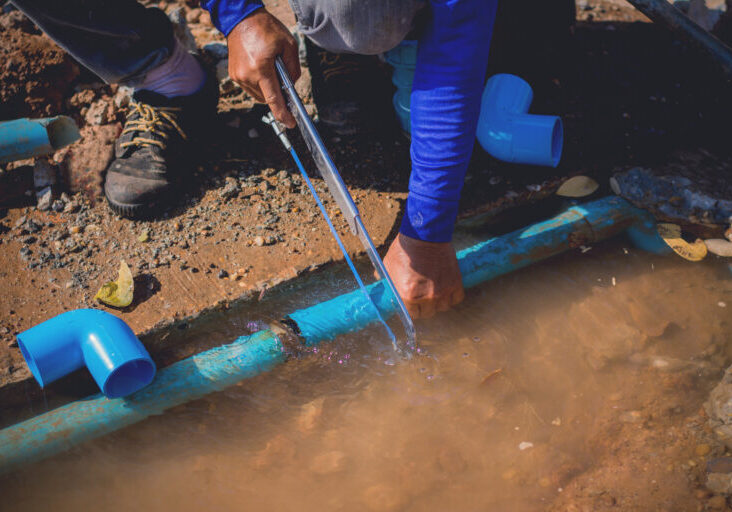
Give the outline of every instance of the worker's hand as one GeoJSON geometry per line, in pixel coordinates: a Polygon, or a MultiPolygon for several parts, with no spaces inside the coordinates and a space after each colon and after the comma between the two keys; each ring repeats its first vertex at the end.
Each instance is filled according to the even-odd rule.
{"type": "Polygon", "coordinates": [[[295,127],[295,119],[289,111],[283,96],[275,67],[275,57],[281,56],[294,83],[301,75],[297,44],[293,36],[281,22],[262,7],[245,18],[230,32],[227,38],[229,53],[229,76],[257,101],[268,104],[276,119],[289,128],[295,127]]]}
{"type": "Polygon", "coordinates": [[[447,310],[464,299],[464,291],[455,251],[451,243],[435,243],[422,241],[408,237],[400,233],[391,245],[384,259],[385,265],[412,318],[428,318],[439,312],[447,310]]]}

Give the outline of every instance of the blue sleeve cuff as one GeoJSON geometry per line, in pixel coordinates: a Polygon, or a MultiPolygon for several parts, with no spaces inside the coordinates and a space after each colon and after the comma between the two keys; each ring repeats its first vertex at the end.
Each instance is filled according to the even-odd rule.
{"type": "Polygon", "coordinates": [[[244,19],[258,9],[263,8],[263,4],[261,0],[201,0],[201,6],[210,13],[212,21],[215,27],[226,36],[244,19]]]}
{"type": "Polygon", "coordinates": [[[400,232],[408,237],[429,242],[442,243],[451,241],[454,225],[458,211],[458,201],[430,198],[411,191],[406,202],[405,212],[401,222],[400,232]]]}

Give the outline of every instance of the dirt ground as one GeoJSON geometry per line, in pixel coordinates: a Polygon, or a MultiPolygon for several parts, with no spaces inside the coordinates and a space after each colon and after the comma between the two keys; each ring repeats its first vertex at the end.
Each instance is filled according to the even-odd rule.
{"type": "MultiPolygon", "coordinates": [[[[289,157],[259,119],[265,111],[230,84],[222,89],[218,120],[209,143],[200,149],[198,166],[177,207],[158,220],[132,221],[114,216],[100,197],[103,174],[123,119],[127,91],[97,81],[15,11],[0,15],[0,120],[26,116],[71,115],[80,126],[83,140],[52,156],[48,162],[60,172],[57,200],[48,210],[38,210],[33,192],[33,161],[15,162],[0,174],[0,386],[28,390],[30,375],[15,342],[15,334],[64,311],[85,307],[105,308],[92,299],[100,285],[114,278],[121,259],[129,263],[136,281],[135,300],[130,308],[110,311],[124,319],[143,340],[155,338],[149,346],[154,358],[176,352],[176,336],[153,336],[163,331],[174,332],[204,312],[225,309],[238,302],[255,302],[279,284],[343,259],[289,157]]],[[[732,159],[728,128],[732,105],[729,86],[711,66],[621,0],[578,0],[576,26],[546,23],[541,17],[501,7],[492,49],[490,72],[513,72],[527,79],[535,89],[534,112],[562,114],[565,125],[565,155],[557,170],[497,163],[476,146],[461,206],[461,217],[474,218],[504,231],[532,216],[542,217],[558,205],[552,193],[566,177],[582,173],[596,178],[603,185],[597,195],[609,193],[608,178],[615,172],[639,166],[696,177],[710,190],[724,190],[732,159]]],[[[409,143],[390,118],[378,132],[343,138],[325,132],[326,144],[351,190],[375,243],[384,250],[398,229],[409,177],[409,143]]],[[[627,465],[628,452],[664,450],[672,433],[677,443],[666,451],[686,457],[679,439],[710,444],[702,411],[671,433],[653,431],[651,418],[616,426],[603,449],[618,459],[573,482],[553,510],[612,510],[622,506],[622,494],[650,492],[635,486],[634,475],[653,462],[640,456],[627,465]],[[613,489],[600,490],[597,481],[614,485],[613,489]],[[643,435],[624,436],[630,430],[643,435]]],[[[223,39],[211,26],[206,13],[183,2],[161,2],[157,5],[169,12],[180,7],[199,46],[223,39]]],[[[681,506],[659,506],[657,510],[726,509],[713,494],[699,487],[696,498],[681,506]]],[[[332,201],[326,203],[353,254],[361,254],[359,243],[348,232],[332,201]]],[[[264,2],[290,28],[295,22],[286,0],[264,2]]],[[[667,485],[686,485],[682,476],[664,482],[664,472],[656,466],[658,487],[650,493],[659,497],[667,485]]],[[[314,113],[306,71],[297,88],[314,113]]],[[[698,485],[700,468],[689,466],[690,489],[698,485]]],[[[661,414],[667,414],[667,404],[650,404],[661,414]]],[[[693,385],[666,379],[662,386],[693,385]]]]}
{"type": "MultiPolygon", "coordinates": [[[[124,118],[125,90],[100,83],[40,33],[17,11],[1,15],[0,49],[7,57],[1,75],[2,118],[65,113],[79,122],[83,139],[49,159],[63,177],[57,189],[68,192],[44,212],[36,208],[32,190],[32,162],[15,162],[0,177],[0,199],[7,206],[0,211],[0,279],[5,298],[0,305],[0,383],[18,382],[30,377],[13,337],[19,332],[67,309],[101,306],[92,298],[103,282],[114,278],[121,259],[131,264],[137,285],[133,305],[117,313],[141,335],[240,300],[256,299],[270,286],[342,258],[290,160],[259,119],[264,111],[235,87],[223,88],[218,126],[212,127],[212,141],[202,148],[194,179],[179,201],[180,205],[158,221],[130,221],[113,215],[99,196],[105,167],[124,118]]],[[[499,15],[489,71],[509,71],[525,77],[535,88],[534,111],[562,114],[567,137],[562,164],[557,170],[502,164],[476,149],[461,207],[463,217],[480,213],[489,220],[509,226],[516,206],[536,203],[553,205],[552,192],[565,177],[582,173],[597,177],[606,193],[609,174],[632,166],[669,167],[691,153],[712,161],[715,174],[731,159],[724,129],[731,102],[724,82],[704,63],[622,1],[583,2],[577,26],[544,27],[538,35],[547,43],[539,47],[523,32],[510,29],[518,14],[505,7],[499,15]]],[[[409,166],[408,142],[390,119],[380,131],[348,138],[325,134],[327,143],[362,212],[374,240],[382,249],[396,232],[406,193],[409,166]]],[[[159,6],[170,12],[181,7],[199,46],[223,39],[211,26],[206,12],[183,4],[160,2],[159,6]]],[[[295,21],[284,0],[268,2],[268,6],[290,27],[295,21]]],[[[313,112],[307,72],[297,86],[313,112]]],[[[539,30],[536,19],[521,17],[523,30],[539,30]]],[[[358,242],[346,233],[348,250],[359,254],[358,242]]],[[[327,207],[339,218],[333,203],[327,207]]]]}

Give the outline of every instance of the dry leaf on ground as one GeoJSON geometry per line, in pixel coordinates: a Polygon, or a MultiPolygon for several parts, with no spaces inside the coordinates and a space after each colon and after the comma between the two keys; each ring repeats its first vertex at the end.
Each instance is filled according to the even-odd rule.
{"type": "Polygon", "coordinates": [[[120,263],[119,273],[116,281],[105,283],[100,289],[95,296],[96,299],[105,304],[115,307],[128,307],[132,302],[134,289],[134,285],[132,275],[128,265],[122,260],[120,263]]]}
{"type": "Polygon", "coordinates": [[[585,197],[595,192],[599,188],[599,184],[592,178],[585,176],[574,176],[563,183],[556,192],[557,195],[565,197],[585,197]]]}

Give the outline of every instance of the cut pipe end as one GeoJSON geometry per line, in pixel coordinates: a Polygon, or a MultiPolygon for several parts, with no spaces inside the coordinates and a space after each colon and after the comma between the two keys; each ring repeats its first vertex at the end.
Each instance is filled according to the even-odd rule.
{"type": "Polygon", "coordinates": [[[154,378],[155,366],[147,351],[126,323],[112,314],[97,310],[83,309],[64,313],[48,320],[18,335],[18,344],[32,374],[42,388],[54,381],[83,366],[87,367],[104,395],[112,399],[129,395],[148,385],[154,378]]]}

